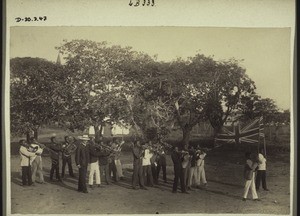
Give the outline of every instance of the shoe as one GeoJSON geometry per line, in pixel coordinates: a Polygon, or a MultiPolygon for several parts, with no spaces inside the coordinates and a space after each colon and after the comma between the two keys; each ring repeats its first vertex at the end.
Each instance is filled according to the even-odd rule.
{"type": "Polygon", "coordinates": [[[108,182],[105,183],[108,185],[110,185],[110,183],[108,182]]]}
{"type": "Polygon", "coordinates": [[[89,185],[89,186],[92,190],[93,186],[93,185],[89,185]]]}
{"type": "Polygon", "coordinates": [[[190,187],[187,187],[187,190],[192,191],[194,190],[190,187]]]}
{"type": "Polygon", "coordinates": [[[243,198],[242,201],[246,201],[246,198],[243,198]]]}
{"type": "Polygon", "coordinates": [[[261,199],[257,199],[259,198],[255,199],[252,200],[256,201],[261,201],[261,199]]]}
{"type": "Polygon", "coordinates": [[[185,191],[184,191],[181,193],[189,194],[189,192],[185,191]]]}
{"type": "Polygon", "coordinates": [[[178,192],[173,190],[172,193],[176,193],[178,192]]]}
{"type": "Polygon", "coordinates": [[[88,193],[88,191],[83,191],[83,193],[88,193]]]}
{"type": "Polygon", "coordinates": [[[264,189],[265,191],[269,191],[269,189],[264,189]]]}
{"type": "Polygon", "coordinates": [[[134,190],[138,190],[138,188],[134,187],[131,188],[134,190]]]}
{"type": "Polygon", "coordinates": [[[141,187],[141,189],[145,190],[149,190],[145,187],[141,187]]]}

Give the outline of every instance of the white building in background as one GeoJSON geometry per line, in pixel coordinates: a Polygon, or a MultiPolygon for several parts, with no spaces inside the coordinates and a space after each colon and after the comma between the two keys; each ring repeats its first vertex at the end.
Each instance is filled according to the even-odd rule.
{"type": "MultiPolygon", "coordinates": [[[[103,127],[102,132],[102,136],[106,137],[113,136],[124,135],[128,135],[130,132],[130,127],[127,128],[127,127],[117,125],[109,126],[111,125],[107,125],[103,127]]],[[[95,131],[93,126],[90,126],[88,130],[88,134],[91,135],[95,135],[95,131]]]]}
{"type": "Polygon", "coordinates": [[[123,126],[113,125],[112,130],[111,128],[111,132],[113,136],[120,135],[128,135],[129,133],[129,128],[127,128],[123,126]]]}

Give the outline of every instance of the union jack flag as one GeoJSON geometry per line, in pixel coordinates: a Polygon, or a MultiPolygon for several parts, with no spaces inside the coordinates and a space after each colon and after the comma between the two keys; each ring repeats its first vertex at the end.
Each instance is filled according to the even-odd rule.
{"type": "Polygon", "coordinates": [[[220,133],[216,136],[215,141],[218,142],[234,143],[238,144],[243,142],[248,143],[258,143],[259,141],[259,137],[264,137],[264,133],[263,118],[261,117],[257,118],[243,126],[239,123],[230,127],[223,127],[220,133]]]}

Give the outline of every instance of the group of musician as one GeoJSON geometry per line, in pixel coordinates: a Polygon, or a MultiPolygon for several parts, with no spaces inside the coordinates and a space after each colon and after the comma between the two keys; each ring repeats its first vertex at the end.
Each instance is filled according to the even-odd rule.
{"type": "Polygon", "coordinates": [[[112,179],[118,181],[123,178],[122,165],[120,159],[120,153],[124,141],[119,142],[116,138],[108,143],[104,144],[102,137],[98,143],[95,142],[95,137],[84,135],[77,139],[71,136],[65,136],[62,143],[58,142],[55,136],[50,138],[51,143],[47,146],[36,141],[36,139],[32,138],[28,141],[23,139],[19,141],[20,145],[19,153],[21,157],[22,181],[22,185],[33,185],[36,183],[45,183],[43,174],[42,159],[42,154],[45,149],[49,152],[51,162],[50,177],[50,181],[57,181],[61,182],[65,175],[66,165],[68,169],[70,177],[77,178],[74,174],[72,162],[72,156],[75,152],[75,161],[76,165],[79,169],[79,180],[83,179],[81,170],[82,171],[90,164],[89,182],[89,186],[93,187],[93,179],[95,175],[96,183],[100,188],[101,181],[100,174],[100,170],[104,173],[105,183],[109,184],[111,174],[113,175],[112,179]],[[82,148],[83,144],[87,145],[87,149],[82,148]],[[35,180],[38,173],[39,180],[35,180]],[[82,150],[85,150],[85,156],[82,151],[82,150]]]}
{"type": "MultiPolygon", "coordinates": [[[[75,163],[79,171],[78,182],[78,192],[88,193],[86,180],[88,168],[89,165],[88,186],[94,188],[94,179],[97,187],[101,187],[102,183],[110,184],[111,180],[118,181],[124,178],[120,156],[122,147],[125,142],[114,138],[112,141],[104,142],[102,137],[96,141],[94,136],[83,135],[77,138],[70,136],[66,136],[63,143],[59,143],[54,136],[50,138],[51,142],[48,146],[39,143],[32,137],[28,143],[24,140],[20,140],[20,149],[22,173],[22,185],[33,185],[36,183],[45,183],[43,175],[42,160],[41,155],[46,148],[50,155],[51,160],[50,181],[57,181],[62,182],[65,175],[65,169],[67,164],[70,177],[76,178],[73,171],[72,162],[72,154],[75,153],[75,163]],[[38,174],[39,180],[35,181],[38,174]],[[62,166],[59,165],[61,160],[62,166]]],[[[181,185],[181,191],[186,194],[188,190],[192,190],[192,186],[200,187],[201,183],[205,186],[207,183],[205,176],[204,163],[206,152],[198,147],[195,148],[191,146],[180,151],[178,149],[159,139],[155,141],[136,139],[132,143],[133,163],[132,188],[136,190],[139,188],[147,190],[147,187],[152,187],[159,184],[159,174],[162,169],[163,182],[167,183],[167,163],[166,154],[171,153],[171,157],[174,165],[174,173],[173,192],[176,194],[179,180],[181,185]]]]}
{"type": "Polygon", "coordinates": [[[205,174],[204,162],[206,154],[206,151],[198,146],[195,148],[192,146],[186,147],[180,151],[178,147],[174,147],[171,156],[174,166],[174,180],[172,193],[177,193],[178,181],[180,181],[181,191],[182,193],[186,193],[188,194],[187,190],[193,190],[192,187],[193,186],[200,189],[202,184],[205,188],[207,185],[205,174]]]}

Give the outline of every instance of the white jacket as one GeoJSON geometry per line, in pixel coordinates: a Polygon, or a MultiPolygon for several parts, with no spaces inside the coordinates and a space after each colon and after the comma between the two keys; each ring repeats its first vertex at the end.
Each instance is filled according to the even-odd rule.
{"type": "Polygon", "coordinates": [[[154,154],[150,153],[149,149],[145,149],[144,158],[143,156],[142,162],[142,166],[144,166],[151,165],[151,161],[150,160],[153,155],[154,154]]]}
{"type": "Polygon", "coordinates": [[[259,156],[258,160],[259,158],[258,170],[266,170],[266,161],[267,161],[265,157],[264,157],[260,152],[259,156]]]}
{"type": "Polygon", "coordinates": [[[32,162],[36,156],[36,154],[28,151],[26,147],[22,146],[21,146],[19,151],[21,158],[21,166],[27,166],[31,165],[32,162]]]}

